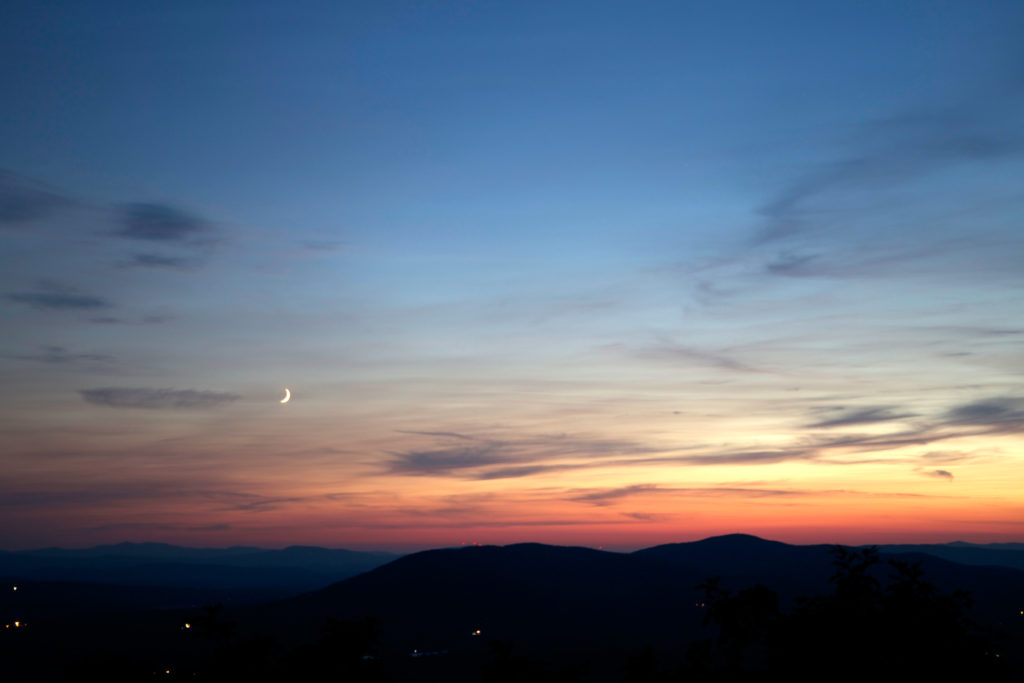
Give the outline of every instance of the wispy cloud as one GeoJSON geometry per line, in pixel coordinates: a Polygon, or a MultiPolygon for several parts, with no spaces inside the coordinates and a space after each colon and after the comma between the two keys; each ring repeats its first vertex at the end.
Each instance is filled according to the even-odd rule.
{"type": "Polygon", "coordinates": [[[820,255],[815,253],[800,253],[792,251],[788,251],[778,254],[774,260],[768,263],[766,267],[767,271],[771,273],[782,274],[800,274],[806,271],[807,268],[816,264],[820,259],[820,255]]]}
{"type": "Polygon", "coordinates": [[[162,409],[173,408],[203,408],[212,407],[239,399],[239,395],[230,393],[190,390],[179,390],[163,388],[97,388],[80,390],[80,394],[86,402],[103,406],[123,408],[162,409]]]}
{"type": "Polygon", "coordinates": [[[738,486],[732,482],[695,487],[676,487],[653,484],[640,484],[621,487],[570,490],[566,492],[566,500],[600,506],[607,506],[629,499],[655,497],[667,497],[675,499],[690,498],[761,498],[817,496],[825,495],[868,496],[917,496],[918,494],[891,493],[879,494],[854,490],[827,490],[788,488],[770,488],[758,486],[738,486]]]}
{"type": "Polygon", "coordinates": [[[878,423],[905,419],[915,417],[915,413],[899,412],[889,407],[866,407],[843,411],[839,414],[808,425],[807,428],[829,428],[878,423]]]}
{"type": "Polygon", "coordinates": [[[21,507],[44,507],[51,510],[65,510],[81,506],[106,505],[117,505],[138,500],[172,499],[179,500],[191,496],[196,483],[185,479],[161,481],[133,478],[124,480],[94,482],[87,486],[73,482],[66,482],[57,486],[40,486],[12,480],[0,482],[0,508],[13,509],[21,507]]]}
{"type": "MultiPolygon", "coordinates": [[[[590,519],[564,518],[548,518],[544,519],[511,517],[486,518],[472,517],[465,520],[444,521],[435,519],[429,519],[419,522],[406,518],[396,522],[376,522],[372,520],[349,521],[343,520],[332,521],[327,526],[339,528],[356,527],[363,529],[380,529],[384,530],[395,529],[401,530],[414,529],[457,529],[496,528],[589,526],[595,523],[590,519]]],[[[630,524],[625,520],[602,520],[601,525],[620,524],[630,524]]]]}
{"type": "Polygon", "coordinates": [[[178,208],[162,203],[128,203],[121,208],[120,215],[122,226],[115,234],[123,238],[156,242],[185,242],[210,231],[208,222],[178,208]]]}
{"type": "Polygon", "coordinates": [[[930,463],[937,464],[956,462],[961,462],[975,458],[973,455],[956,451],[932,451],[919,456],[921,459],[930,463]]]}
{"type": "Polygon", "coordinates": [[[166,323],[175,320],[177,316],[162,314],[152,314],[134,318],[111,316],[95,316],[88,319],[89,322],[100,325],[149,325],[166,323]]]}
{"type": "Polygon", "coordinates": [[[388,465],[390,473],[418,475],[448,475],[458,471],[511,462],[515,462],[516,456],[506,451],[502,444],[487,444],[483,445],[461,448],[418,451],[396,454],[388,465]]]}
{"type": "Polygon", "coordinates": [[[444,431],[429,431],[407,430],[395,430],[399,433],[426,436],[430,436],[442,438],[449,438],[461,440],[474,440],[474,437],[456,432],[444,431]]]}
{"type": "Polygon", "coordinates": [[[766,450],[742,450],[717,452],[713,451],[707,454],[685,455],[672,456],[661,460],[693,465],[730,465],[753,464],[772,464],[797,460],[810,460],[815,458],[819,455],[815,449],[797,445],[791,448],[786,448],[766,450]]]}
{"type": "Polygon", "coordinates": [[[740,360],[725,352],[697,348],[673,343],[667,341],[659,345],[635,351],[634,355],[638,358],[663,361],[670,361],[708,366],[743,373],[758,373],[763,371],[740,360]]]}
{"type": "Polygon", "coordinates": [[[954,479],[954,475],[947,470],[941,469],[936,469],[934,470],[926,471],[923,473],[929,476],[940,478],[943,478],[951,481],[954,479]]]}
{"type": "Polygon", "coordinates": [[[623,512],[622,515],[628,518],[643,522],[652,522],[667,519],[671,516],[668,515],[644,512],[623,512]]]}
{"type": "Polygon", "coordinates": [[[25,305],[38,310],[76,310],[105,308],[110,307],[110,303],[104,299],[92,295],[45,292],[15,292],[5,295],[8,300],[25,305]]]}
{"type": "Polygon", "coordinates": [[[52,211],[70,205],[71,201],[66,197],[41,183],[29,179],[9,171],[0,170],[0,224],[18,224],[27,223],[46,216],[52,211]]]}
{"type": "Polygon", "coordinates": [[[15,510],[21,507],[44,507],[51,510],[67,510],[83,507],[110,505],[117,507],[133,504],[137,501],[172,501],[178,504],[186,502],[191,509],[212,512],[247,512],[258,513],[275,510],[295,504],[326,502],[344,499],[340,494],[319,494],[306,496],[272,495],[233,488],[230,482],[210,483],[210,489],[197,486],[195,475],[183,474],[163,480],[133,478],[121,480],[114,479],[77,486],[72,483],[61,488],[39,488],[28,482],[0,482],[0,508],[15,510]]]}
{"type": "Polygon", "coordinates": [[[532,476],[537,474],[585,468],[589,465],[582,464],[560,464],[558,465],[527,465],[490,469],[476,474],[474,478],[481,480],[491,480],[517,478],[532,476]]]}
{"type": "MultiPolygon", "coordinates": [[[[804,461],[836,466],[886,463],[904,465],[926,461],[934,465],[970,459],[975,456],[951,451],[933,451],[923,456],[902,450],[996,433],[1024,430],[1024,402],[1014,398],[999,398],[959,405],[931,417],[905,408],[878,406],[840,410],[839,414],[822,419],[806,427],[831,431],[794,438],[790,444],[768,449],[692,444],[675,447],[568,435],[524,437],[520,439],[492,440],[444,431],[411,433],[473,442],[469,445],[393,453],[385,465],[386,473],[408,476],[432,476],[479,480],[510,479],[597,468],[636,468],[674,465],[699,467],[765,465],[804,461]],[[846,432],[844,428],[886,424],[915,417],[914,422],[895,432],[846,432]]],[[[646,493],[669,491],[687,495],[711,495],[701,488],[665,488],[637,484],[631,487],[579,492],[580,500],[598,501],[646,493]]],[[[717,491],[737,495],[794,495],[793,491],[778,489],[717,487],[717,491]]]]}
{"type": "Polygon", "coordinates": [[[8,293],[4,297],[10,301],[24,305],[37,310],[65,311],[96,310],[110,308],[113,304],[101,297],[83,293],[75,287],[55,282],[44,281],[37,284],[34,291],[8,293]]]}
{"type": "Polygon", "coordinates": [[[180,256],[175,256],[153,253],[138,253],[133,255],[131,259],[120,263],[121,267],[128,268],[136,267],[141,268],[151,268],[181,270],[189,270],[194,268],[199,265],[198,261],[194,259],[180,256]]]}
{"type": "Polygon", "coordinates": [[[85,531],[168,531],[209,532],[226,531],[232,528],[231,524],[221,523],[202,525],[194,525],[162,523],[133,522],[135,523],[115,523],[88,527],[85,531]]]}
{"type": "MultiPolygon", "coordinates": [[[[895,450],[910,446],[921,446],[979,436],[1024,431],[1024,399],[1012,397],[996,397],[953,406],[944,412],[930,417],[921,417],[911,428],[884,434],[843,434],[813,439],[807,443],[820,454],[846,451],[853,452],[865,452],[895,450]]],[[[968,459],[973,456],[951,451],[933,451],[920,457],[939,463],[968,459]]]]}
{"type": "Polygon", "coordinates": [[[942,255],[978,246],[966,239],[950,239],[925,246],[901,247],[890,244],[866,246],[848,246],[840,250],[823,248],[787,249],[770,257],[764,268],[768,274],[792,277],[810,277],[853,278],[877,275],[896,265],[942,255]]]}
{"type": "Polygon", "coordinates": [[[55,365],[68,365],[85,362],[105,363],[113,361],[113,357],[107,354],[85,353],[70,353],[67,348],[55,345],[43,345],[36,353],[13,354],[4,354],[3,357],[17,360],[55,365]]]}
{"type": "Polygon", "coordinates": [[[645,494],[653,492],[662,493],[666,491],[653,484],[638,484],[621,487],[590,490],[570,495],[568,499],[574,501],[591,503],[597,505],[605,505],[612,501],[641,494],[645,494]]]}
{"type": "Polygon", "coordinates": [[[957,425],[988,427],[995,431],[1015,431],[1024,430],[1024,399],[1009,397],[1001,397],[977,401],[955,407],[948,411],[945,417],[946,422],[957,425]]]}
{"type": "Polygon", "coordinates": [[[211,499],[217,502],[219,510],[265,512],[278,509],[289,504],[310,500],[310,497],[278,496],[270,496],[243,492],[219,490],[220,491],[202,491],[198,495],[203,498],[211,499]]]}
{"type": "Polygon", "coordinates": [[[302,247],[310,251],[323,252],[334,252],[343,248],[347,243],[339,240],[307,240],[300,243],[302,247]]]}
{"type": "MultiPolygon", "coordinates": [[[[603,459],[655,452],[657,450],[634,442],[567,435],[537,435],[509,440],[474,438],[474,445],[454,448],[443,448],[395,453],[387,464],[387,472],[393,474],[424,476],[453,476],[482,480],[530,476],[545,471],[575,469],[603,459]]],[[[441,431],[423,433],[427,435],[466,440],[470,437],[461,434],[441,431]]]]}
{"type": "Polygon", "coordinates": [[[910,180],[935,170],[962,163],[983,163],[1020,155],[1024,149],[1024,138],[1019,131],[988,124],[985,113],[976,108],[946,107],[913,114],[896,116],[865,123],[852,143],[853,150],[846,156],[819,166],[781,189],[758,210],[766,222],[756,237],[759,243],[771,242],[825,229],[834,216],[819,203],[844,192],[878,189],[910,180]]]}

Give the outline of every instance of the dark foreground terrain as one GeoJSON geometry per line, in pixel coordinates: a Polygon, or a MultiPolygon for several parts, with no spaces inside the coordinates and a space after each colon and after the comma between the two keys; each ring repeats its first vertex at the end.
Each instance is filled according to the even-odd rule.
{"type": "Polygon", "coordinates": [[[356,576],[294,597],[259,603],[258,571],[238,581],[247,594],[202,584],[154,587],[44,581],[32,576],[10,576],[0,601],[4,624],[0,644],[5,680],[50,681],[100,678],[107,681],[172,680],[227,681],[703,681],[758,680],[768,676],[797,680],[861,680],[882,675],[892,680],[1021,680],[1024,673],[1024,572],[1016,567],[1024,548],[941,545],[948,555],[959,551],[991,564],[961,564],[928,552],[929,546],[854,549],[826,546],[791,546],[740,534],[646,549],[629,554],[531,544],[432,550],[403,557],[356,576]]]}

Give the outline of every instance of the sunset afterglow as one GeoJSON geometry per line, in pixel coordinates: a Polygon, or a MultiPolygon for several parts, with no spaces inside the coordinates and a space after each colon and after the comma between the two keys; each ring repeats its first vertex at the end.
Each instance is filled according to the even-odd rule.
{"type": "Polygon", "coordinates": [[[747,3],[738,12],[716,4],[669,3],[652,12],[621,4],[343,3],[302,10],[281,3],[246,12],[206,3],[20,9],[0,28],[7,101],[0,137],[0,437],[2,452],[0,550],[154,540],[197,547],[310,545],[392,550],[529,541],[625,550],[737,531],[799,544],[1024,541],[1024,145],[1018,5],[954,3],[915,16],[892,4],[747,3]]]}

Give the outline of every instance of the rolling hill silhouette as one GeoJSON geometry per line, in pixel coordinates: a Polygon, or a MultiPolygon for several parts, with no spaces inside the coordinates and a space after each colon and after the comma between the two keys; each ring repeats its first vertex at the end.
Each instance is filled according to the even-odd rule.
{"type": "Polygon", "coordinates": [[[484,638],[563,647],[604,641],[649,643],[678,639],[680,622],[695,628],[700,619],[696,586],[704,577],[701,573],[638,557],[577,547],[520,544],[502,547],[488,546],[433,550],[410,555],[366,573],[315,592],[273,604],[273,622],[289,621],[288,615],[358,619],[369,616],[377,618],[397,648],[443,649],[465,641],[478,628],[484,638]],[[628,635],[622,632],[623,611],[630,612],[628,635]]]}
{"type": "Polygon", "coordinates": [[[705,577],[714,576],[722,577],[726,585],[743,586],[761,583],[770,585],[785,597],[790,598],[827,589],[832,566],[831,546],[825,545],[796,546],[744,534],[730,534],[687,543],[666,544],[636,551],[633,556],[662,561],[687,568],[705,577]]]}
{"type": "MultiPolygon", "coordinates": [[[[712,577],[722,577],[721,585],[736,591],[760,584],[777,591],[784,604],[795,605],[798,597],[831,593],[835,557],[828,546],[793,546],[746,535],[731,535],[690,543],[670,544],[624,554],[580,548],[527,544],[435,550],[413,554],[361,575],[305,595],[271,604],[237,611],[237,618],[281,639],[310,640],[327,617],[353,622],[372,616],[380,628],[380,653],[392,660],[408,658],[413,651],[480,655],[484,643],[492,640],[514,644],[516,653],[542,658],[557,653],[609,666],[648,646],[661,656],[681,650],[681,645],[707,633],[701,624],[706,612],[698,585],[712,577]]],[[[925,576],[944,592],[964,588],[973,592],[976,619],[1021,630],[1017,605],[1024,609],[1024,572],[1010,568],[963,566],[921,553],[891,555],[906,563],[919,562],[925,576]]],[[[883,561],[868,572],[884,586],[888,584],[894,569],[883,561]]]]}
{"type": "Polygon", "coordinates": [[[990,566],[1003,566],[1024,570],[1024,543],[987,544],[981,545],[959,542],[946,544],[888,545],[878,547],[883,554],[914,553],[921,553],[934,556],[960,564],[990,566]]]}
{"type": "MultiPolygon", "coordinates": [[[[115,589],[40,583],[18,596],[0,592],[0,610],[36,610],[37,618],[16,649],[4,652],[18,662],[34,655],[52,662],[73,661],[87,668],[131,652],[139,667],[150,661],[177,661],[182,666],[198,666],[203,656],[230,650],[236,667],[243,660],[268,673],[307,664],[310,677],[341,651],[356,659],[369,655],[396,680],[479,680],[480,670],[517,661],[547,662],[549,672],[566,663],[585,667],[578,680],[623,680],[624,667],[645,652],[646,661],[678,666],[689,643],[708,637],[706,593],[697,587],[713,577],[734,596],[763,594],[743,592],[761,584],[777,592],[784,610],[800,604],[798,597],[832,593],[836,558],[829,546],[796,546],[738,534],[621,553],[531,543],[430,550],[405,556],[311,592],[262,604],[228,604],[216,613],[224,636],[219,645],[187,645],[181,624],[205,619],[203,609],[153,610],[145,597],[117,596],[115,589]],[[76,606],[75,590],[92,591],[85,608],[76,606]]],[[[885,559],[918,564],[925,578],[943,593],[966,588],[973,595],[973,618],[1004,634],[1000,653],[1009,666],[1021,666],[1024,650],[1024,571],[1006,567],[962,565],[920,552],[885,555],[867,574],[885,587],[895,572],[885,559]]],[[[250,558],[230,571],[259,573],[261,564],[272,570],[283,557],[324,560],[320,548],[250,553],[230,549],[235,558],[250,558]]],[[[190,567],[220,568],[227,557],[207,552],[190,567]]],[[[205,599],[210,593],[175,593],[182,600],[205,599]]],[[[99,551],[92,560],[108,562],[110,555],[99,551]]],[[[163,547],[163,567],[174,553],[163,547]]]]}

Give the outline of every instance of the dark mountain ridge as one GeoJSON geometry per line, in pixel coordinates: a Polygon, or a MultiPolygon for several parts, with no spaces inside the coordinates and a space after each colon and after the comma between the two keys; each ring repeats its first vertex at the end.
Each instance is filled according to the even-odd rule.
{"type": "MultiPolygon", "coordinates": [[[[769,586],[787,601],[829,591],[835,567],[834,545],[794,546],[739,533],[695,542],[663,545],[626,554],[575,547],[524,544],[431,550],[409,555],[365,573],[310,593],[254,609],[273,613],[273,620],[295,624],[294,615],[356,619],[371,616],[407,635],[410,641],[433,634],[441,640],[486,627],[490,636],[535,640],[593,640],[598,633],[622,630],[611,622],[621,619],[624,608],[630,610],[630,638],[655,643],[670,625],[676,638],[681,624],[689,628],[700,622],[701,582],[719,576],[723,586],[735,590],[759,584],[769,586]]],[[[888,553],[869,573],[883,585],[888,583],[894,570],[885,559],[919,564],[925,576],[943,590],[965,589],[973,592],[980,615],[1005,621],[1024,605],[1024,572],[1006,567],[964,566],[924,553],[888,553]]]]}
{"type": "MultiPolygon", "coordinates": [[[[24,653],[73,650],[80,663],[129,651],[146,661],[162,658],[192,667],[213,652],[242,652],[268,671],[310,660],[310,673],[347,652],[349,658],[369,655],[396,680],[478,680],[481,669],[498,654],[513,660],[585,664],[589,673],[580,680],[622,680],[623,667],[640,651],[670,666],[680,666],[688,644],[712,634],[702,623],[709,612],[701,584],[715,577],[733,596],[760,584],[777,592],[785,610],[794,609],[798,597],[831,594],[837,558],[833,546],[795,546],[738,534],[623,553],[531,543],[430,550],[401,557],[360,574],[296,596],[262,604],[229,603],[214,612],[195,606],[184,610],[138,611],[145,606],[128,598],[105,601],[93,588],[33,584],[25,591],[0,593],[0,608],[11,614],[36,610],[32,629],[23,635],[24,653]],[[75,608],[77,589],[95,592],[86,606],[75,608]],[[185,633],[183,623],[208,624],[207,631],[185,633]],[[194,640],[204,633],[221,632],[220,640],[194,640]]],[[[960,565],[926,553],[885,554],[868,572],[884,589],[897,571],[886,560],[919,564],[923,577],[943,595],[962,588],[973,592],[973,618],[1007,635],[1003,661],[1019,664],[1024,648],[1024,571],[1003,567],[960,565]]],[[[323,549],[299,548],[273,552],[318,557],[323,549]]],[[[204,598],[209,594],[185,593],[180,598],[204,598]]],[[[216,569],[222,566],[197,563],[192,568],[216,569]]],[[[260,568],[251,564],[243,573],[258,573],[260,568]]]]}
{"type": "Polygon", "coordinates": [[[123,543],[83,549],[48,548],[30,551],[0,552],[0,576],[40,581],[83,582],[156,587],[241,591],[267,599],[314,590],[397,559],[396,554],[301,546],[292,546],[278,551],[241,546],[222,549],[190,548],[158,543],[123,543]]]}
{"type": "Polygon", "coordinates": [[[366,573],[315,592],[277,603],[272,607],[275,620],[287,614],[331,616],[345,620],[373,616],[402,636],[398,640],[411,645],[420,638],[436,643],[460,640],[478,629],[489,638],[512,639],[521,642],[594,642],[608,633],[621,640],[619,625],[624,604],[632,608],[635,640],[651,641],[667,623],[677,623],[686,613],[694,624],[699,620],[697,584],[705,577],[701,574],[629,555],[586,548],[525,544],[506,546],[482,546],[427,551],[410,555],[366,573]]]}
{"type": "Polygon", "coordinates": [[[884,554],[907,553],[918,552],[938,557],[961,564],[1011,567],[1024,570],[1024,544],[1012,543],[978,545],[961,542],[954,542],[949,544],[900,544],[880,546],[879,550],[884,554]]]}

